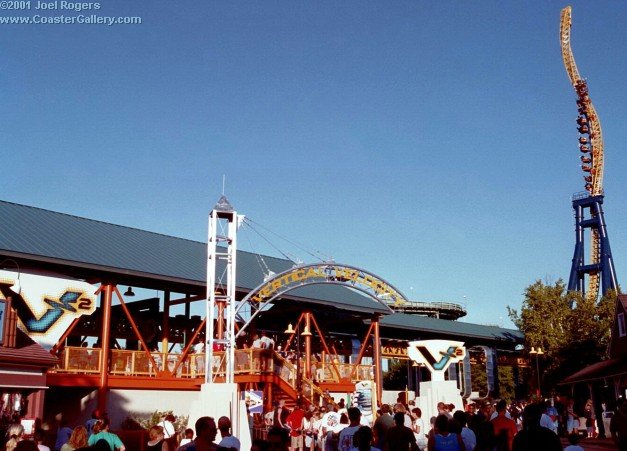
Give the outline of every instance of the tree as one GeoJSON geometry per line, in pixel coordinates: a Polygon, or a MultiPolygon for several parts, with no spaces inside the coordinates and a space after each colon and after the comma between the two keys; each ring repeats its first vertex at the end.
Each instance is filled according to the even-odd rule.
{"type": "Polygon", "coordinates": [[[388,371],[383,376],[383,389],[388,390],[401,390],[405,389],[408,383],[407,368],[408,363],[404,360],[392,359],[390,362],[388,371]]]}
{"type": "Polygon", "coordinates": [[[526,288],[521,312],[508,307],[509,317],[525,336],[525,344],[528,351],[531,347],[542,348],[544,354],[541,367],[543,386],[554,387],[560,380],[590,364],[600,361],[607,357],[611,326],[613,320],[616,297],[616,292],[609,292],[598,302],[586,298],[577,292],[567,291],[564,282],[560,279],[552,285],[539,280],[526,288]]]}

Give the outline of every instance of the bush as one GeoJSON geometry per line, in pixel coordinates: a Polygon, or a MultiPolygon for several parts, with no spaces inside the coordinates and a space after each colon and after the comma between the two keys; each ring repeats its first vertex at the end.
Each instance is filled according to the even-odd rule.
{"type": "Polygon", "coordinates": [[[157,410],[148,416],[130,413],[132,414],[124,420],[121,425],[122,429],[127,430],[149,429],[153,426],[159,424],[166,415],[173,414],[176,419],[174,423],[175,430],[178,432],[183,431],[187,426],[189,417],[181,415],[179,416],[174,415],[172,411],[159,411],[157,410]]]}

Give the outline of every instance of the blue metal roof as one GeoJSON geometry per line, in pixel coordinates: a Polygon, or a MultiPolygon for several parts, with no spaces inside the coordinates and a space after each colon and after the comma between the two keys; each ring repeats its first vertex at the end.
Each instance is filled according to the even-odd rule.
{"type": "Polygon", "coordinates": [[[417,315],[397,313],[381,317],[380,324],[382,328],[400,329],[415,332],[415,338],[409,337],[405,337],[408,339],[419,339],[434,335],[443,336],[448,338],[461,340],[476,339],[483,341],[502,342],[508,342],[512,343],[521,341],[525,338],[521,331],[513,329],[507,329],[495,326],[490,326],[440,319],[417,315]]]}
{"type": "MultiPolygon", "coordinates": [[[[45,262],[83,270],[95,270],[101,274],[113,277],[120,283],[129,284],[131,279],[141,279],[154,285],[161,283],[164,288],[173,282],[179,285],[180,292],[203,292],[206,284],[206,269],[207,247],[205,243],[170,236],[4,201],[0,201],[0,254],[37,262],[45,262]]],[[[316,286],[300,287],[289,295],[308,298],[311,302],[358,310],[362,312],[387,313],[387,309],[368,297],[339,286],[316,286]]],[[[249,291],[260,285],[264,279],[264,273],[257,254],[238,250],[237,281],[238,290],[249,291]]],[[[275,273],[283,272],[295,265],[291,261],[263,255],[264,264],[275,273]]]]}
{"type": "MultiPolygon", "coordinates": [[[[67,268],[74,268],[77,275],[86,270],[114,278],[118,283],[127,284],[134,279],[161,286],[164,290],[175,283],[181,293],[203,293],[206,285],[206,263],[207,247],[205,243],[165,235],[0,200],[0,255],[31,261],[62,265],[67,268]]],[[[522,338],[522,334],[518,331],[398,313],[389,315],[389,310],[369,297],[347,288],[335,285],[312,285],[299,288],[289,293],[288,297],[305,298],[310,302],[363,313],[378,313],[385,314],[381,322],[382,327],[447,334],[451,336],[474,336],[478,338],[494,340],[522,338]]],[[[264,272],[258,261],[259,255],[244,251],[238,251],[237,280],[238,290],[249,291],[260,285],[264,279],[264,272]]],[[[288,260],[263,255],[263,260],[269,269],[278,274],[292,267],[294,263],[288,260]]]]}

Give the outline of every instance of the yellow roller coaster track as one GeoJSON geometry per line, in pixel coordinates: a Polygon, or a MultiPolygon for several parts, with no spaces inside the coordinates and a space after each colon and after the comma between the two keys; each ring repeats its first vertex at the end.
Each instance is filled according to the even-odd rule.
{"type": "MultiPolygon", "coordinates": [[[[580,77],[571,47],[571,28],[572,22],[570,5],[561,10],[560,36],[562,56],[566,71],[578,97],[577,103],[578,111],[577,125],[579,133],[579,143],[581,166],[584,173],[585,189],[593,196],[603,194],[603,171],[604,167],[603,156],[604,149],[601,126],[598,116],[589,96],[587,82],[580,77]]],[[[600,255],[600,242],[597,229],[592,230],[590,253],[591,253],[591,262],[595,264],[599,263],[600,255]]],[[[599,292],[599,273],[593,273],[589,275],[587,293],[588,298],[596,299],[599,292]]]]}

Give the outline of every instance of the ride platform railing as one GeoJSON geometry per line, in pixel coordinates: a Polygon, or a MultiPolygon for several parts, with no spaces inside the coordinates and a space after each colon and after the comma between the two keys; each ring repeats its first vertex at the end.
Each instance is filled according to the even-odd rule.
{"type": "MultiPolygon", "coordinates": [[[[294,360],[289,360],[274,351],[254,349],[235,349],[234,370],[235,375],[244,374],[275,374],[295,389],[300,374],[303,396],[309,398],[314,392],[321,391],[317,383],[354,382],[374,379],[373,365],[359,365],[339,363],[339,359],[334,356],[324,361],[312,361],[311,370],[311,379],[304,378],[305,370],[305,361],[302,357],[299,364],[294,360]]],[[[187,355],[181,360],[182,354],[156,351],[149,353],[142,351],[111,349],[110,354],[108,374],[112,375],[134,377],[156,377],[164,373],[177,378],[204,378],[206,369],[204,353],[187,355]]],[[[58,365],[49,372],[75,374],[100,374],[101,348],[94,348],[65,346],[61,352],[58,365]]],[[[224,352],[215,351],[211,362],[213,374],[217,377],[224,377],[226,369],[224,352]]]]}

